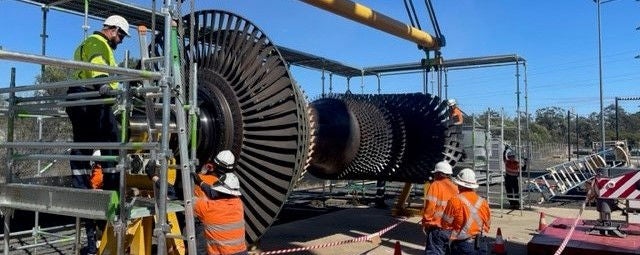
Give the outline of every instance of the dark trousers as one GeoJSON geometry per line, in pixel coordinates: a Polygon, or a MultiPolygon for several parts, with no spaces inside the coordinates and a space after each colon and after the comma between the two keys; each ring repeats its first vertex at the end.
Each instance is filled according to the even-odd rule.
{"type": "Polygon", "coordinates": [[[505,175],[505,182],[504,182],[507,195],[507,197],[511,206],[518,207],[520,206],[519,199],[519,187],[518,176],[513,176],[506,174],[505,175]]]}
{"type": "MultiPolygon", "coordinates": [[[[117,121],[109,105],[88,105],[82,106],[67,107],[66,112],[71,122],[74,142],[120,142],[117,121]]],[[[110,173],[111,169],[115,169],[115,162],[96,162],[101,164],[102,168],[105,170],[103,174],[103,188],[106,190],[114,190],[119,191],[119,173],[110,173]]],[[[84,218],[84,222],[88,240],[87,252],[92,253],[97,253],[96,241],[97,237],[96,232],[96,221],[84,218]]],[[[90,189],[91,187],[88,174],[74,174],[72,180],[72,186],[76,188],[90,189]]],[[[70,165],[71,169],[87,169],[89,174],[92,168],[89,161],[79,161],[71,160],[70,165]]],[[[89,156],[93,154],[93,149],[72,149],[70,155],[84,155],[89,156]]],[[[68,89],[68,94],[91,91],[83,87],[73,87],[68,89]]],[[[118,155],[118,150],[101,150],[101,155],[105,156],[110,155],[118,155]]]]}
{"type": "Polygon", "coordinates": [[[197,254],[207,254],[207,240],[205,236],[205,228],[204,224],[198,217],[194,217],[194,228],[196,240],[196,248],[197,254]]]}
{"type": "MultiPolygon", "coordinates": [[[[71,122],[74,142],[120,142],[120,135],[117,121],[109,105],[88,105],[82,106],[67,107],[66,112],[71,122]]],[[[115,169],[116,162],[99,162],[105,171],[104,182],[104,189],[109,190],[118,190],[118,182],[119,178],[110,175],[111,169],[115,169]]],[[[90,188],[90,184],[87,177],[74,177],[73,182],[73,186],[79,188],[90,188]]],[[[91,169],[92,167],[88,161],[70,161],[71,169],[91,169]]],[[[93,154],[93,149],[72,149],[70,155],[84,155],[89,156],[93,154]]],[[[68,90],[68,94],[83,92],[87,92],[92,91],[82,87],[73,87],[68,90]]],[[[101,150],[101,155],[106,156],[118,156],[118,150],[101,150]]]]}
{"type": "Polygon", "coordinates": [[[449,238],[451,234],[451,230],[445,230],[438,228],[433,228],[426,231],[425,255],[443,255],[447,254],[449,242],[449,238]]]}
{"type": "MultiPolygon", "coordinates": [[[[462,241],[452,241],[451,246],[451,253],[449,254],[456,255],[484,255],[488,253],[486,248],[486,244],[482,243],[475,244],[476,239],[469,239],[462,241]]],[[[481,241],[483,240],[478,240],[481,241]]]]}
{"type": "Polygon", "coordinates": [[[451,244],[451,254],[460,255],[480,255],[479,250],[476,250],[473,243],[472,242],[462,241],[453,241],[451,244]]]}
{"type": "Polygon", "coordinates": [[[385,201],[386,181],[382,180],[378,180],[376,183],[376,187],[375,204],[376,208],[386,208],[388,207],[385,202],[385,201]]]}

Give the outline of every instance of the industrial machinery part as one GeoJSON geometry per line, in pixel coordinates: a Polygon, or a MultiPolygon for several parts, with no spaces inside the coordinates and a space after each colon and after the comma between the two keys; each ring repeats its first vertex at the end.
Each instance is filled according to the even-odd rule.
{"type": "Polygon", "coordinates": [[[198,128],[198,157],[200,164],[209,161],[221,150],[230,149],[237,157],[236,174],[240,180],[245,210],[247,238],[249,242],[256,241],[274,221],[285,201],[307,158],[309,127],[306,110],[306,102],[301,91],[293,82],[285,62],[271,40],[257,27],[251,22],[237,15],[224,11],[204,10],[195,12],[195,23],[190,25],[190,15],[184,16],[185,28],[193,27],[194,41],[184,38],[185,59],[191,56],[198,65],[198,106],[200,110],[198,128]],[[188,51],[193,45],[194,51],[188,51]]]}
{"type": "Polygon", "coordinates": [[[381,13],[375,11],[370,8],[358,3],[348,0],[301,0],[303,2],[328,11],[341,16],[361,23],[407,40],[414,42],[427,49],[439,49],[442,45],[434,38],[429,34],[415,27],[407,25],[381,13]]]}
{"type": "MultiPolygon", "coordinates": [[[[199,116],[197,157],[200,164],[210,161],[221,150],[230,149],[237,157],[236,173],[241,182],[247,227],[247,241],[256,242],[273,222],[301,174],[306,170],[324,179],[375,179],[414,182],[423,182],[428,179],[435,164],[442,160],[449,160],[453,166],[462,156],[458,133],[449,131],[447,106],[440,98],[422,94],[374,95],[341,95],[316,101],[309,108],[300,89],[293,82],[286,63],[274,45],[261,30],[249,21],[232,13],[216,10],[195,11],[193,25],[189,16],[185,16],[184,59],[192,58],[198,67],[197,75],[199,116]],[[186,36],[193,27],[193,42],[186,36]]],[[[157,41],[153,47],[161,56],[163,42],[157,41]]]]}
{"type": "Polygon", "coordinates": [[[327,179],[359,179],[382,180],[422,183],[431,177],[431,172],[438,161],[449,160],[453,166],[461,158],[462,154],[457,133],[448,132],[449,116],[447,105],[439,97],[417,93],[415,94],[368,95],[356,95],[350,94],[336,95],[314,101],[311,105],[315,129],[312,141],[314,149],[311,153],[307,170],[316,177],[327,179]]]}
{"type": "MultiPolygon", "coordinates": [[[[596,204],[600,217],[594,224],[590,234],[611,235],[622,237],[626,236],[625,231],[621,230],[623,223],[615,221],[611,219],[611,212],[617,209],[621,209],[617,204],[619,200],[627,200],[627,204],[636,205],[640,199],[640,170],[636,168],[616,167],[604,168],[599,169],[599,173],[594,179],[590,191],[596,198],[596,204]]],[[[634,209],[625,208],[621,210],[626,211],[627,215],[634,215],[634,209]]],[[[627,216],[627,223],[633,223],[635,218],[627,216]]]]}

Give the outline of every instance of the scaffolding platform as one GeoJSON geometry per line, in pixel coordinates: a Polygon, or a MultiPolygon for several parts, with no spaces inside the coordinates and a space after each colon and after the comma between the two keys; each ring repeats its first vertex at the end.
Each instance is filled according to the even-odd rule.
{"type": "MultiPolygon", "coordinates": [[[[640,225],[632,224],[628,224],[621,229],[629,234],[623,238],[611,236],[595,235],[590,235],[589,232],[593,227],[593,221],[586,221],[580,220],[573,233],[562,254],[575,254],[586,255],[609,254],[640,254],[640,225]]],[[[538,234],[533,237],[527,245],[527,253],[543,255],[546,254],[554,254],[568,234],[575,219],[569,218],[557,218],[554,222],[538,234]]]]}
{"type": "MultiPolygon", "coordinates": [[[[124,17],[128,20],[130,24],[139,25],[144,25],[148,27],[151,27],[152,10],[139,6],[121,1],[109,0],[102,0],[100,1],[91,1],[88,10],[88,15],[97,19],[104,19],[111,15],[119,15],[124,17]]],[[[69,0],[19,0],[19,1],[65,12],[83,16],[85,9],[85,1],[69,0]]],[[[156,13],[156,28],[161,32],[164,24],[164,18],[160,13],[156,13]]]]}
{"type": "Polygon", "coordinates": [[[26,210],[61,215],[100,220],[106,220],[111,219],[115,216],[119,201],[118,197],[115,191],[78,189],[61,187],[46,186],[27,184],[9,183],[0,185],[0,208],[9,208],[21,210],[26,210]]]}

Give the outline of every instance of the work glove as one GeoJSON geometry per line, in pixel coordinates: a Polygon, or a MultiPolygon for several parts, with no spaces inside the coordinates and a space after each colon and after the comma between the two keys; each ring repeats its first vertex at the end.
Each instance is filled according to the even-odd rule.
{"type": "Polygon", "coordinates": [[[156,179],[159,179],[157,172],[158,165],[156,161],[154,160],[150,160],[152,161],[149,161],[145,168],[145,171],[150,180],[154,181],[154,182],[158,180],[156,179]]]}
{"type": "Polygon", "coordinates": [[[99,94],[102,96],[108,95],[112,89],[111,88],[109,84],[104,84],[106,85],[102,85],[99,89],[99,94]]]}
{"type": "Polygon", "coordinates": [[[212,172],[216,169],[213,163],[206,163],[201,169],[201,173],[205,174],[211,172],[212,172]]]}
{"type": "Polygon", "coordinates": [[[195,185],[200,186],[202,182],[203,182],[201,178],[197,173],[191,172],[192,179],[194,180],[195,185]]]}

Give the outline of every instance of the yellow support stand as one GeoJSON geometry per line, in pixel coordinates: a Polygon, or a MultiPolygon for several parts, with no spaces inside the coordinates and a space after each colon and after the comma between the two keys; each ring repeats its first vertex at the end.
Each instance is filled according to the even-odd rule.
{"type": "MultiPolygon", "coordinates": [[[[407,200],[408,202],[410,192],[413,186],[413,183],[405,183],[404,187],[394,206],[392,210],[392,216],[404,216],[411,217],[416,216],[421,214],[423,208],[411,208],[407,206],[407,200]]],[[[422,205],[419,206],[422,207],[422,205]]]]}
{"type": "MultiPolygon", "coordinates": [[[[186,254],[186,249],[184,240],[177,238],[167,238],[166,242],[168,242],[166,246],[168,250],[167,254],[182,255],[186,254]]],[[[170,232],[171,236],[177,237],[181,236],[181,232],[180,228],[178,224],[178,219],[176,213],[167,213],[167,219],[171,227],[171,231],[170,232]]]]}
{"type": "MultiPolygon", "coordinates": [[[[151,255],[153,229],[152,228],[152,224],[155,220],[155,216],[148,216],[140,218],[133,219],[127,228],[125,240],[125,245],[128,249],[128,254],[151,255]]],[[[117,244],[112,225],[108,223],[103,233],[104,233],[101,239],[99,250],[99,254],[106,255],[113,255],[117,254],[117,244]]],[[[183,255],[186,253],[184,241],[178,238],[169,238],[166,240],[167,244],[167,254],[174,255],[183,255]]],[[[171,236],[181,236],[181,231],[178,224],[176,213],[172,212],[167,214],[167,219],[171,227],[171,236]]]]}

